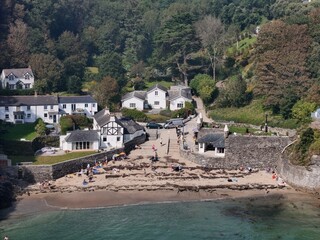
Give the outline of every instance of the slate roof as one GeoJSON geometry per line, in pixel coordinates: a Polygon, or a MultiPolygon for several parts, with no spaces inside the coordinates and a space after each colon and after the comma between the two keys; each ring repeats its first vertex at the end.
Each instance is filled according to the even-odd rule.
{"type": "Polygon", "coordinates": [[[171,101],[180,97],[183,97],[187,99],[192,100],[192,97],[188,90],[180,89],[182,90],[169,90],[168,93],[169,97],[169,101],[171,101]]]}
{"type": "Polygon", "coordinates": [[[17,77],[20,78],[24,78],[24,76],[27,72],[28,73],[33,77],[34,76],[31,68],[20,68],[16,69],[3,69],[3,71],[5,75],[6,76],[7,76],[12,73],[17,77]]]}
{"type": "Polygon", "coordinates": [[[59,96],[59,103],[63,103],[61,104],[68,103],[96,103],[96,101],[93,97],[89,95],[84,95],[86,96],[59,96]]]}
{"type": "Polygon", "coordinates": [[[56,96],[43,95],[41,96],[0,96],[0,106],[28,106],[47,105],[56,105],[58,104],[58,100],[56,96]]]}
{"type": "Polygon", "coordinates": [[[149,92],[157,88],[163,90],[161,91],[167,92],[167,88],[159,84],[156,84],[154,85],[147,90],[147,92],[149,92]]]}
{"type": "Polygon", "coordinates": [[[225,140],[224,135],[225,134],[216,132],[217,133],[209,133],[199,138],[198,141],[200,143],[209,143],[213,145],[213,147],[224,148],[225,146],[225,140]]]}
{"type": "Polygon", "coordinates": [[[74,130],[76,131],[72,131],[65,139],[66,142],[92,142],[99,141],[99,137],[98,132],[97,130],[74,130]]]}
{"type": "Polygon", "coordinates": [[[100,111],[93,116],[93,117],[96,121],[100,127],[106,125],[110,120],[110,113],[108,109],[104,109],[100,111]]]}
{"type": "Polygon", "coordinates": [[[116,122],[124,128],[124,134],[132,134],[140,130],[144,130],[144,128],[133,120],[129,119],[117,119],[116,122]]]}
{"type": "Polygon", "coordinates": [[[131,98],[135,97],[142,100],[145,100],[146,96],[146,93],[148,92],[144,91],[134,91],[130,92],[126,94],[122,97],[121,101],[124,101],[131,98]]]}

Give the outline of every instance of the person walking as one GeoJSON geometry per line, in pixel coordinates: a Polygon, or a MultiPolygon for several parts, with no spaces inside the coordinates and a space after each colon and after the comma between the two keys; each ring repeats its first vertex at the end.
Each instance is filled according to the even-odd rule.
{"type": "Polygon", "coordinates": [[[160,138],[160,146],[162,146],[163,142],[162,143],[162,138],[160,138]]]}

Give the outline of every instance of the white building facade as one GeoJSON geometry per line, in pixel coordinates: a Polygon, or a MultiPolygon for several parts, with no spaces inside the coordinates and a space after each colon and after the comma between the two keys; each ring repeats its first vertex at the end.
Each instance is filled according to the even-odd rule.
{"type": "Polygon", "coordinates": [[[166,109],[167,107],[167,89],[164,87],[158,84],[157,84],[152,87],[148,89],[146,99],[151,108],[156,109],[166,109]]]}
{"type": "Polygon", "coordinates": [[[122,99],[122,106],[123,108],[136,109],[141,111],[145,109],[146,108],[145,103],[146,105],[146,99],[145,101],[146,96],[146,92],[144,91],[132,91],[134,92],[127,93],[122,99]]]}
{"type": "Polygon", "coordinates": [[[72,111],[72,104],[81,108],[86,116],[91,117],[93,113],[97,112],[97,104],[91,96],[84,96],[68,97],[68,101],[65,101],[62,103],[59,102],[61,97],[45,95],[39,96],[36,95],[32,96],[0,96],[0,119],[7,122],[16,123],[31,123],[35,122],[40,117],[44,122],[53,124],[58,123],[61,116],[65,115],[69,115],[76,114],[77,108],[76,111],[72,111]],[[66,108],[66,112],[59,107],[65,105],[71,108],[66,108]],[[79,100],[81,102],[76,102],[79,100]]]}
{"type": "Polygon", "coordinates": [[[6,88],[11,90],[22,89],[29,89],[33,88],[34,84],[34,75],[31,68],[29,66],[29,68],[9,69],[3,69],[0,77],[1,83],[2,88],[6,88]]]}

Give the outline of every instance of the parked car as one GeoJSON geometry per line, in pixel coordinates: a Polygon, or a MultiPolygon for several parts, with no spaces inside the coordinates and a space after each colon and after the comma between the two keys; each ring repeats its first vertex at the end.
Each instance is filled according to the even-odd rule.
{"type": "Polygon", "coordinates": [[[164,128],[168,129],[169,128],[183,127],[184,125],[183,119],[181,118],[175,118],[177,119],[171,119],[169,120],[164,124],[164,128]]]}
{"type": "Polygon", "coordinates": [[[146,128],[151,129],[161,129],[164,127],[162,125],[154,122],[149,122],[148,124],[147,122],[146,128]]]}

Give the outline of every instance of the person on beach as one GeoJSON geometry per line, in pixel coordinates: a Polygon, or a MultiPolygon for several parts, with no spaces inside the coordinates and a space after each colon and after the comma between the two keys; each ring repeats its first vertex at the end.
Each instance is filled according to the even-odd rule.
{"type": "Polygon", "coordinates": [[[163,143],[162,142],[162,138],[160,138],[160,145],[161,147],[163,143]]]}

